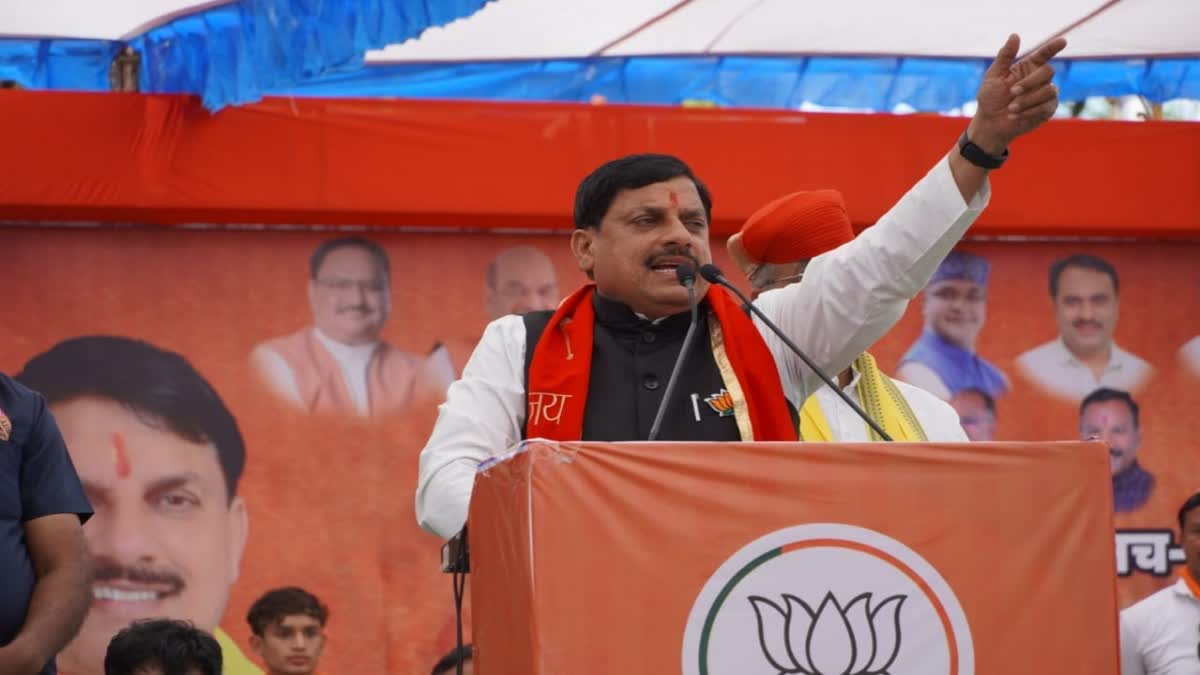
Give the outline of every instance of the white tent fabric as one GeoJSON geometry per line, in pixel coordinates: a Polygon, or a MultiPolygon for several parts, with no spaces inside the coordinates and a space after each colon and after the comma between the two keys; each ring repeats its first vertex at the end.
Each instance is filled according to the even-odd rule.
{"type": "Polygon", "coordinates": [[[7,38],[44,38],[106,40],[126,40],[179,16],[230,3],[235,0],[4,0],[0,5],[0,36],[7,38]]]}
{"type": "Polygon", "coordinates": [[[1057,80],[1064,101],[1130,96],[1153,103],[1200,98],[1200,0],[682,0],[0,0],[0,80],[31,88],[108,90],[112,60],[125,49],[139,57],[141,91],[197,93],[211,109],[255,100],[263,95],[375,96],[612,102],[790,108],[823,106],[831,109],[953,111],[968,103],[988,61],[1010,33],[1020,33],[1025,54],[1055,36],[1066,35],[1070,44],[1060,56],[1057,80]]]}
{"type": "Polygon", "coordinates": [[[430,31],[419,38],[367,54],[370,63],[465,62],[524,59],[566,59],[666,55],[751,55],[892,56],[956,58],[989,58],[1011,32],[1021,34],[1026,50],[1059,35],[1066,35],[1071,44],[1062,56],[1069,58],[1200,56],[1200,0],[907,0],[589,0],[497,0],[474,15],[430,31]]]}

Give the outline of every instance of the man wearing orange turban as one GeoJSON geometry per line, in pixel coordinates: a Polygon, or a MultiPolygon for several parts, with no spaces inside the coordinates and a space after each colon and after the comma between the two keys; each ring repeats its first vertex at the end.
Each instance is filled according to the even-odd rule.
{"type": "MultiPolygon", "coordinates": [[[[851,241],[855,236],[841,194],[833,189],[791,193],[771,202],[752,215],[743,226],[727,243],[730,254],[749,279],[755,295],[796,283],[803,283],[803,274],[810,260],[851,241]]],[[[928,392],[908,384],[891,379],[881,372],[870,354],[865,352],[835,378],[838,385],[896,440],[917,441],[964,442],[968,439],[953,408],[928,392]]],[[[806,399],[800,410],[800,435],[803,440],[830,442],[858,442],[882,439],[839,397],[827,387],[822,387],[806,399]]]]}

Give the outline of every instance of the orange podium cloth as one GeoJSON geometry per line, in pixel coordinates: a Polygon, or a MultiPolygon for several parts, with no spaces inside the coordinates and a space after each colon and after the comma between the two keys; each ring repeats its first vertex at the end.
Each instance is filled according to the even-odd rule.
{"type": "Polygon", "coordinates": [[[960,675],[1011,673],[1030,675],[1118,675],[1118,654],[1111,486],[1106,449],[1097,443],[857,444],[552,443],[538,440],[479,472],[469,512],[476,672],[483,675],[530,674],[682,673],[689,675],[819,674],[960,675]]]}

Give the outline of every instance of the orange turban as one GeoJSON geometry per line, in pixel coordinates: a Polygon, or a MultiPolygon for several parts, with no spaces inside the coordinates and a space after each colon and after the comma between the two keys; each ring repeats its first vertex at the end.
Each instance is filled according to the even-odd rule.
{"type": "Polygon", "coordinates": [[[835,190],[816,190],[792,193],[771,202],[750,216],[741,229],[741,243],[748,254],[758,262],[779,264],[811,259],[852,240],[854,234],[841,193],[835,190]]]}

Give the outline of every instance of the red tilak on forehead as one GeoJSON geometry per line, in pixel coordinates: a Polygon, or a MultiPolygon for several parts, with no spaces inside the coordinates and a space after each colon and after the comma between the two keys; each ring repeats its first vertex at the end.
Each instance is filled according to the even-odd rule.
{"type": "Polygon", "coordinates": [[[679,204],[678,197],[674,191],[669,191],[669,199],[672,206],[677,208],[679,204]]]}
{"type": "Polygon", "coordinates": [[[111,438],[114,448],[114,464],[117,477],[121,479],[128,478],[131,473],[132,468],[125,440],[122,434],[118,433],[112,433],[111,438]]]}

